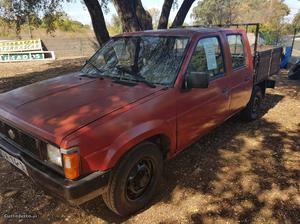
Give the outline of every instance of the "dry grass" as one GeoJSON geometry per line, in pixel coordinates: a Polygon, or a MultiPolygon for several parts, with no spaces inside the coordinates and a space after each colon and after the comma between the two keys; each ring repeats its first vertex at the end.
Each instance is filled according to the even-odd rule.
{"type": "MultiPolygon", "coordinates": [[[[145,210],[125,219],[121,219],[108,210],[100,198],[94,200],[79,207],[72,207],[47,195],[32,183],[29,179],[18,172],[5,161],[0,160],[0,223],[15,222],[20,220],[8,220],[4,218],[4,214],[33,214],[39,217],[34,220],[21,220],[21,222],[56,223],[104,223],[108,222],[147,223],[300,223],[300,99],[300,82],[287,80],[284,73],[276,78],[278,86],[275,90],[269,90],[264,103],[262,117],[258,120],[251,123],[242,123],[236,118],[231,119],[165,165],[164,180],[152,204],[148,206],[145,210]]],[[[8,64],[4,67],[0,64],[0,88],[2,92],[23,85],[43,79],[55,76],[57,71],[61,74],[78,68],[82,61],[73,60],[46,64],[36,64],[29,69],[30,65],[8,64]]]]}
{"type": "Polygon", "coordinates": [[[0,93],[22,86],[27,85],[34,82],[40,81],[46,79],[52,78],[59,75],[65,74],[72,71],[80,69],[86,58],[74,58],[72,59],[61,59],[53,61],[52,60],[46,61],[21,62],[0,63],[0,93]]]}

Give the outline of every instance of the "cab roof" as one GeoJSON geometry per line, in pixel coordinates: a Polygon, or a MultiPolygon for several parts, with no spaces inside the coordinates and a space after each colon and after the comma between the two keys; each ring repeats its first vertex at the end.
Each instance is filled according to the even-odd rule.
{"type": "Polygon", "coordinates": [[[124,33],[116,36],[129,36],[148,35],[167,36],[185,36],[190,37],[196,34],[203,33],[214,33],[229,30],[241,31],[238,29],[216,28],[196,27],[188,27],[186,28],[178,28],[164,29],[154,30],[138,31],[136,32],[124,33]]]}

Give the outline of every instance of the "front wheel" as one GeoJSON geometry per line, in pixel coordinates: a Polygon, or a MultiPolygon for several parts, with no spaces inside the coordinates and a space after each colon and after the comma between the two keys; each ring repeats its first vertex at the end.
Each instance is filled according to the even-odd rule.
{"type": "Polygon", "coordinates": [[[155,194],[157,186],[160,181],[162,173],[163,161],[162,155],[157,145],[151,142],[145,142],[140,144],[127,153],[113,172],[108,188],[107,192],[102,195],[105,203],[111,210],[121,216],[126,216],[135,212],[141,209],[147,205],[155,194]]]}
{"type": "Polygon", "coordinates": [[[263,98],[261,88],[257,86],[256,85],[253,89],[253,90],[251,98],[246,107],[241,113],[241,119],[245,121],[252,121],[258,118],[260,112],[261,104],[263,98]]]}

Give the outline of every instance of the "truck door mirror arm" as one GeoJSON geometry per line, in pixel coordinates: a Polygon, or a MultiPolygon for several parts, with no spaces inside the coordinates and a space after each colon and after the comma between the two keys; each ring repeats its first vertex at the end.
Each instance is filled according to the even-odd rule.
{"type": "Polygon", "coordinates": [[[209,74],[205,72],[188,72],[185,77],[184,83],[184,87],[185,89],[200,88],[208,88],[209,82],[209,74]]]}

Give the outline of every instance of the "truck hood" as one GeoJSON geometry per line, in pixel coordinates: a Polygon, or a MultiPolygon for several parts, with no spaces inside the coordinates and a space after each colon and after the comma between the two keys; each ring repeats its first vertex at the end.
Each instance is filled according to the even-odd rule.
{"type": "Polygon", "coordinates": [[[107,78],[103,79],[86,77],[81,77],[79,72],[32,84],[28,86],[22,87],[0,95],[0,108],[4,117],[14,123],[19,127],[22,126],[30,132],[36,132],[38,129],[46,134],[45,138],[59,145],[62,139],[69,134],[94,121],[152,94],[160,90],[160,87],[154,88],[145,87],[143,83],[135,86],[128,86],[121,84],[114,83],[111,79],[107,78]],[[23,121],[28,125],[24,126],[23,121]]]}

